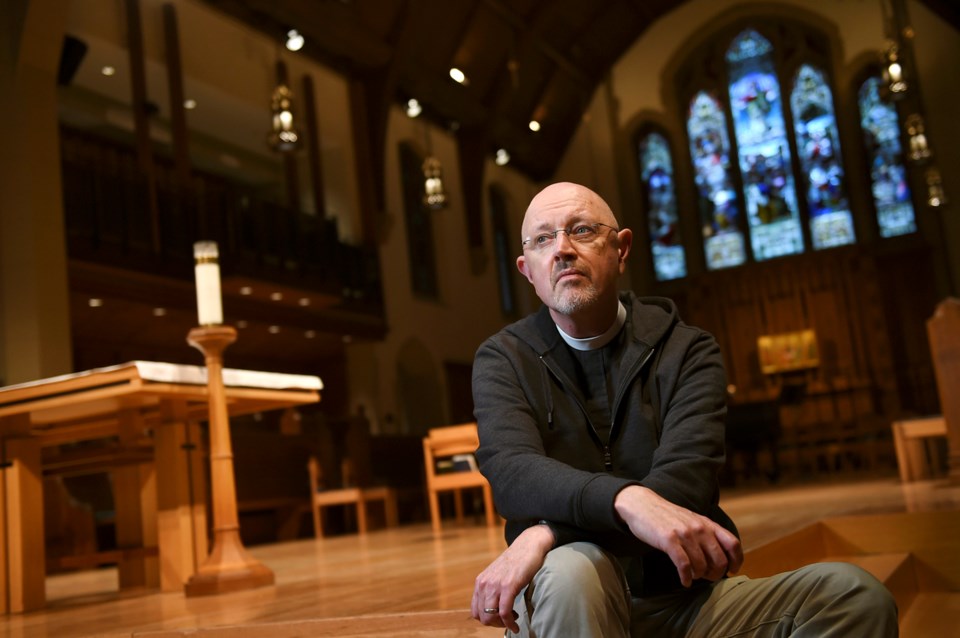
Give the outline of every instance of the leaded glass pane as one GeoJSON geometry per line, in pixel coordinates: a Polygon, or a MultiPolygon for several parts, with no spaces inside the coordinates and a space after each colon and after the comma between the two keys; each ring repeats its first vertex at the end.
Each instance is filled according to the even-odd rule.
{"type": "Polygon", "coordinates": [[[729,88],[731,107],[739,155],[739,163],[744,185],[744,196],[754,258],[758,261],[780,256],[800,253],[804,250],[802,228],[800,224],[779,83],[775,72],[771,44],[752,29],[737,35],[727,54],[731,82],[729,88]]]}
{"type": "Polygon", "coordinates": [[[655,275],[658,282],[685,277],[687,273],[684,252],[679,225],[672,158],[667,140],[660,134],[655,132],[647,135],[640,142],[639,149],[642,183],[647,213],[655,275]]]}
{"type": "Polygon", "coordinates": [[[846,190],[845,175],[842,167],[838,132],[833,107],[832,94],[821,71],[809,65],[803,65],[797,72],[791,97],[791,103],[798,153],[806,184],[806,195],[810,217],[809,222],[813,247],[818,249],[855,243],[855,233],[846,190]]]}
{"type": "Polygon", "coordinates": [[[916,232],[915,215],[902,156],[899,121],[895,108],[881,99],[879,91],[881,80],[877,77],[870,77],[861,86],[858,97],[861,125],[870,164],[872,189],[880,235],[885,238],[916,232]]]}
{"type": "Polygon", "coordinates": [[[710,270],[741,265],[746,259],[743,235],[738,226],[739,211],[730,168],[730,145],[722,108],[717,99],[702,90],[691,101],[687,122],[689,140],[694,166],[695,180],[698,191],[699,209],[707,266],[710,270]]]}

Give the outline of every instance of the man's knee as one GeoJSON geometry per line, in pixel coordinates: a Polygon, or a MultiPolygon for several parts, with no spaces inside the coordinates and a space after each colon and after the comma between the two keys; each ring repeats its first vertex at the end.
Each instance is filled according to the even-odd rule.
{"type": "Polygon", "coordinates": [[[590,543],[580,542],[558,547],[549,552],[543,566],[535,579],[536,588],[544,592],[549,591],[551,597],[559,599],[569,598],[579,603],[591,604],[602,600],[611,595],[616,595],[626,600],[623,577],[619,566],[613,558],[598,547],[590,543]]]}
{"type": "Polygon", "coordinates": [[[875,612],[888,612],[896,615],[896,603],[891,592],[874,576],[860,567],[849,563],[835,562],[837,563],[824,563],[829,578],[837,582],[839,587],[860,601],[860,605],[875,612]]]}
{"type": "Polygon", "coordinates": [[[629,632],[630,600],[621,569],[616,560],[595,545],[587,543],[574,543],[556,548],[548,553],[543,565],[515,608],[520,616],[521,636],[562,636],[566,635],[627,636],[629,632]]]}
{"type": "Polygon", "coordinates": [[[849,563],[837,562],[811,564],[808,569],[815,571],[822,585],[822,590],[831,600],[826,604],[835,608],[834,613],[840,613],[852,623],[863,622],[871,626],[892,628],[897,626],[897,606],[892,594],[877,578],[858,566],[849,563]]]}

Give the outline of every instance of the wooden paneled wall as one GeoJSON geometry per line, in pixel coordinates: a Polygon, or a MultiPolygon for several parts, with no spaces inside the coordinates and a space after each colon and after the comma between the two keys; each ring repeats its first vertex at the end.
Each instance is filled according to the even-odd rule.
{"type": "Polygon", "coordinates": [[[783,380],[776,375],[764,375],[760,368],[757,341],[758,336],[809,329],[815,330],[821,359],[819,367],[795,375],[814,393],[838,388],[869,387],[875,399],[877,413],[891,417],[904,411],[919,412],[936,410],[936,400],[921,389],[932,382],[929,352],[922,326],[936,302],[928,254],[921,250],[908,250],[897,254],[878,257],[856,247],[755,264],[739,269],[704,274],[677,299],[685,322],[710,330],[717,338],[724,352],[729,383],[737,387],[736,401],[753,401],[775,397],[783,380]]]}

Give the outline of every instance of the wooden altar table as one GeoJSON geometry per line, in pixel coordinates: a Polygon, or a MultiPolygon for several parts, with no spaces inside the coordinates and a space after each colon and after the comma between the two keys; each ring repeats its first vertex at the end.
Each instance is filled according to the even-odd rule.
{"type": "MultiPolygon", "coordinates": [[[[45,565],[42,447],[102,439],[111,441],[114,450],[153,448],[152,461],[104,467],[113,474],[118,547],[156,548],[156,551],[121,551],[120,587],[144,586],[179,591],[207,556],[206,479],[199,424],[208,418],[206,367],[134,360],[129,363],[0,388],[0,552],[0,613],[28,611],[45,605],[45,565]]],[[[230,369],[223,369],[228,414],[235,416],[318,402],[322,383],[319,377],[230,369]]]]}

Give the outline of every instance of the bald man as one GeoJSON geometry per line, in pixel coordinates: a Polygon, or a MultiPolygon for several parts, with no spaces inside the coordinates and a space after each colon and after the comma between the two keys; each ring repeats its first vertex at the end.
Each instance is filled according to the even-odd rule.
{"type": "Polygon", "coordinates": [[[710,334],[682,323],[672,301],[617,291],[632,244],[632,231],[622,228],[605,200],[589,189],[569,182],[547,187],[532,199],[521,226],[522,252],[516,264],[544,304],[538,312],[507,327],[480,345],[474,362],[473,391],[480,438],[477,456],[481,470],[491,483],[498,511],[506,518],[507,549],[477,577],[471,605],[473,617],[485,625],[506,627],[509,635],[542,638],[657,636],[897,636],[897,610],[888,590],[862,569],[843,563],[820,564],[762,580],[730,575],[739,571],[743,557],[735,525],[719,506],[718,472],[724,461],[725,376],[719,346],[710,334]]]}

